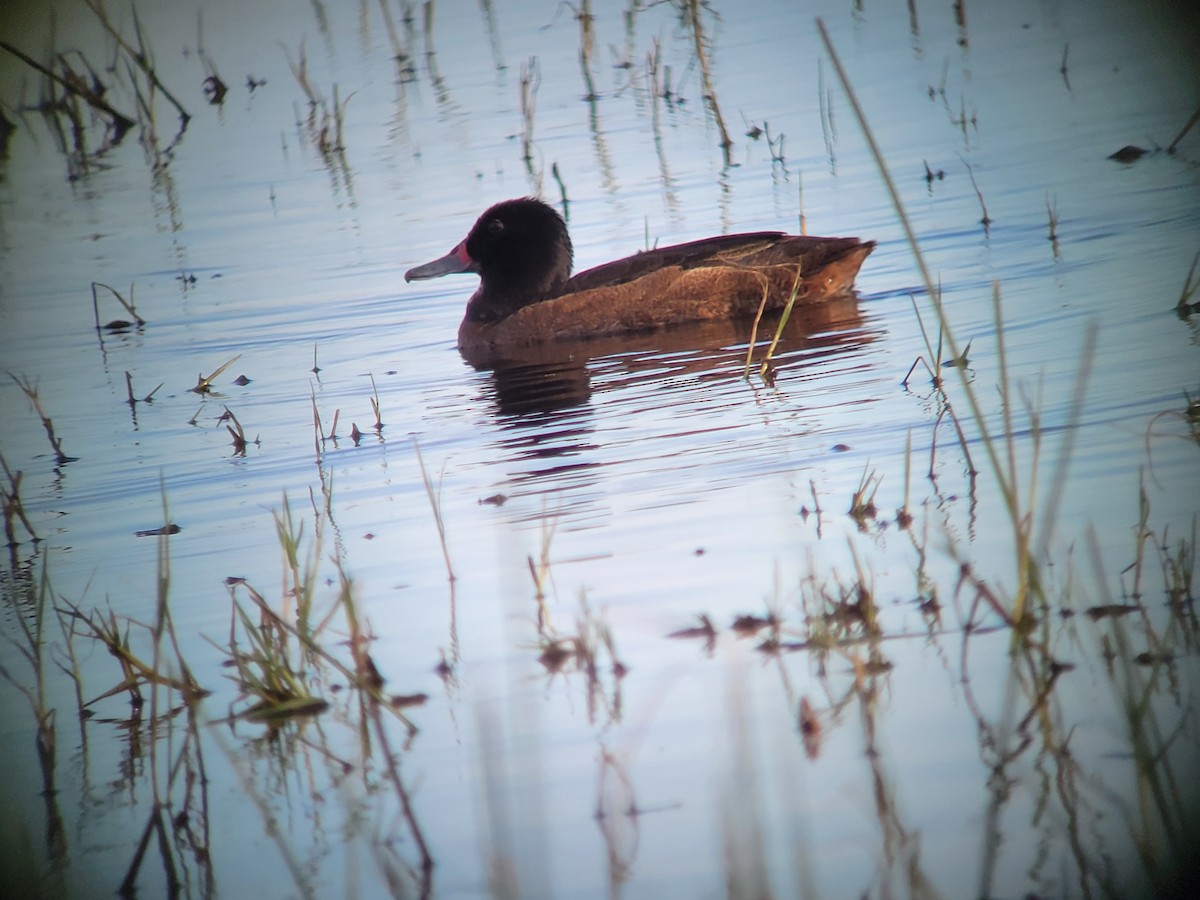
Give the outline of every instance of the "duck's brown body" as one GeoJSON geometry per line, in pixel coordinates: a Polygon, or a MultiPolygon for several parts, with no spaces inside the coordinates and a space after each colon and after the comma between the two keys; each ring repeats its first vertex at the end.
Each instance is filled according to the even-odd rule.
{"type": "Polygon", "coordinates": [[[469,236],[444,258],[409,271],[405,277],[410,280],[463,271],[479,272],[482,283],[469,302],[458,336],[460,349],[471,354],[546,342],[640,332],[687,322],[744,318],[786,306],[795,289],[797,304],[810,304],[849,294],[861,264],[875,244],[854,239],[794,236],[773,232],[721,236],[644,252],[569,277],[571,247],[564,223],[553,210],[538,201],[527,199],[500,203],[481,216],[469,236]]]}

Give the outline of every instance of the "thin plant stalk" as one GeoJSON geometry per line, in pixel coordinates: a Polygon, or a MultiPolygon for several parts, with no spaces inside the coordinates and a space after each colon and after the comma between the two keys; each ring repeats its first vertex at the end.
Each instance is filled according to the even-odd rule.
{"type": "MultiPolygon", "coordinates": [[[[950,327],[940,295],[936,290],[913,229],[881,151],[822,20],[818,18],[816,22],[825,48],[828,53],[884,183],[935,310],[952,358],[958,359],[962,356],[956,339],[950,327]]],[[[957,366],[961,385],[973,420],[980,433],[984,447],[1007,509],[1017,543],[1023,542],[1024,520],[1018,496],[1008,475],[1009,469],[1001,463],[996,443],[988,429],[981,405],[968,377],[965,367],[957,366]]],[[[923,331],[929,356],[935,360],[927,333],[923,331]]],[[[1028,569],[1022,568],[1021,583],[1030,574],[1028,569]]],[[[1024,611],[1023,598],[1018,600],[1017,611],[1024,611]]],[[[998,288],[994,294],[998,299],[998,288]]]]}
{"type": "Polygon", "coordinates": [[[440,504],[440,492],[435,491],[424,464],[418,441],[414,437],[413,442],[423,482],[432,510],[449,579],[452,582],[456,581],[456,576],[450,559],[440,504]]]}
{"type": "Polygon", "coordinates": [[[700,65],[705,99],[716,123],[721,138],[720,142],[725,166],[732,165],[731,152],[733,143],[723,119],[712,80],[707,51],[704,45],[705,38],[700,18],[700,0],[687,0],[687,11],[695,44],[696,52],[700,65]]]}
{"type": "Polygon", "coordinates": [[[769,365],[783,332],[792,313],[797,298],[802,276],[801,267],[797,266],[796,276],[787,302],[780,317],[771,343],[768,348],[760,370],[760,377],[766,377],[769,365]]]}

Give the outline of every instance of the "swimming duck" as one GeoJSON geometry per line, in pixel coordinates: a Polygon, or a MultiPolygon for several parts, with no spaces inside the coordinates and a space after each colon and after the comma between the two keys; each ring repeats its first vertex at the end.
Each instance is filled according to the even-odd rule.
{"type": "Polygon", "coordinates": [[[650,330],[686,322],[754,317],[766,296],[767,311],[785,307],[800,276],[795,303],[810,304],[849,294],[860,266],[875,244],[870,241],[761,232],[718,236],[643,252],[572,275],[573,249],[565,223],[554,209],[534,197],[499,202],[483,213],[465,238],[445,256],[405,272],[407,282],[466,272],[478,273],[481,283],[469,301],[457,336],[460,350],[474,354],[551,341],[616,335],[650,330]]]}

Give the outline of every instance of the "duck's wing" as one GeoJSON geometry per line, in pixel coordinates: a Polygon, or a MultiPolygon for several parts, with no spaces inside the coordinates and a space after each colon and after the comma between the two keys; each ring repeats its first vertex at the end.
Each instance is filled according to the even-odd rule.
{"type": "Polygon", "coordinates": [[[658,270],[671,267],[684,269],[723,264],[736,265],[748,256],[756,256],[791,238],[782,232],[758,232],[713,237],[643,252],[589,269],[574,276],[564,286],[559,295],[628,283],[658,270]]]}

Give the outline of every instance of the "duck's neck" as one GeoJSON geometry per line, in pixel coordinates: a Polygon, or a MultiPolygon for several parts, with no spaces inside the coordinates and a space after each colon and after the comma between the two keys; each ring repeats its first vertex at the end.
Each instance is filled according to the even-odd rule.
{"type": "Polygon", "coordinates": [[[555,270],[545,270],[538,272],[525,271],[519,274],[498,272],[485,272],[479,287],[468,303],[465,317],[472,321],[482,323],[496,322],[508,317],[522,308],[557,296],[569,279],[569,261],[568,267],[556,266],[555,270]]]}

